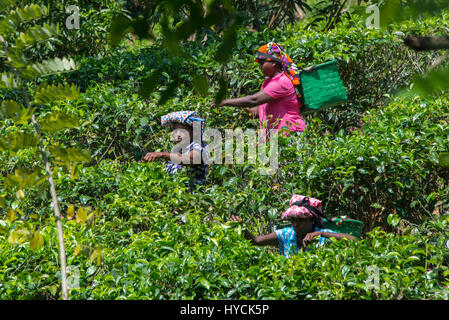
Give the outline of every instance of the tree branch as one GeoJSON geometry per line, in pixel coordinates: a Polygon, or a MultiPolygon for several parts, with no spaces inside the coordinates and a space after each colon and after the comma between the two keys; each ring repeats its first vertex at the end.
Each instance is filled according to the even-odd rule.
{"type": "Polygon", "coordinates": [[[412,49],[416,51],[436,50],[443,49],[449,49],[449,37],[439,36],[433,36],[421,37],[409,36],[404,39],[404,44],[412,49]]]}

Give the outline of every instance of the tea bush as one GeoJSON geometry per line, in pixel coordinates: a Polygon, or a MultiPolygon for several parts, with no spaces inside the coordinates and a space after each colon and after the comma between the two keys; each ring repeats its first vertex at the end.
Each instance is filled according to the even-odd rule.
{"type": "MultiPolygon", "coordinates": [[[[178,185],[160,175],[160,164],[132,164],[125,168],[117,163],[104,161],[97,169],[87,168],[81,171],[77,181],[70,180],[66,175],[59,175],[59,185],[68,191],[61,193],[61,203],[71,203],[79,198],[79,205],[98,205],[103,213],[89,223],[77,223],[75,219],[65,221],[65,227],[69,265],[78,267],[80,288],[70,290],[73,299],[311,299],[447,299],[447,281],[449,257],[447,253],[449,216],[443,215],[419,226],[411,226],[399,237],[376,228],[360,241],[334,241],[312,253],[307,252],[288,260],[269,249],[251,246],[242,236],[240,227],[226,222],[231,213],[216,209],[226,188],[209,187],[206,194],[192,195],[178,185]],[[101,263],[81,252],[102,248],[101,263]],[[371,289],[370,272],[375,272],[379,287],[371,289]],[[86,192],[82,186],[92,183],[97,192],[86,192]]],[[[7,235],[2,235],[0,297],[11,299],[38,298],[52,299],[58,297],[57,269],[53,261],[55,236],[52,228],[43,228],[46,245],[33,253],[26,244],[13,246],[6,241],[7,235]]],[[[243,207],[239,212],[248,222],[253,231],[269,231],[267,225],[262,225],[262,230],[257,230],[257,220],[243,207]]],[[[16,221],[11,223],[4,221],[1,226],[18,229],[23,222],[16,221]]],[[[228,201],[236,200],[242,195],[227,196],[228,201]]]]}
{"type": "MultiPolygon", "coordinates": [[[[69,129],[51,138],[68,146],[76,145],[90,150],[93,161],[88,165],[75,167],[73,173],[62,169],[54,173],[63,217],[70,280],[79,279],[78,287],[70,290],[74,299],[448,299],[448,218],[449,202],[448,170],[438,165],[438,155],[449,148],[449,99],[443,94],[426,99],[389,99],[400,87],[407,86],[413,73],[425,70],[440,54],[412,53],[401,44],[401,35],[393,32],[421,34],[445,33],[449,25],[447,12],[442,17],[405,22],[384,31],[362,28],[361,21],[344,21],[331,31],[321,32],[299,25],[287,26],[282,30],[240,31],[232,59],[223,67],[212,58],[220,44],[213,32],[184,45],[182,50],[186,57],[169,58],[158,42],[137,41],[125,44],[109,53],[101,53],[104,38],[88,35],[90,28],[78,39],[91,56],[75,56],[79,68],[76,72],[44,78],[47,83],[73,82],[83,90],[78,100],[40,108],[37,114],[39,120],[52,109],[73,112],[81,119],[80,129],[69,129]],[[341,72],[349,97],[347,105],[306,117],[308,128],[298,148],[294,137],[280,138],[279,170],[273,175],[260,175],[251,164],[212,166],[206,191],[192,194],[184,187],[185,177],[177,181],[166,176],[162,163],[138,163],[145,151],[170,150],[166,129],[160,128],[160,116],[171,111],[194,109],[207,120],[206,126],[217,128],[257,128],[259,123],[242,110],[209,107],[221,76],[228,80],[227,96],[237,96],[258,92],[263,79],[253,59],[256,48],[269,40],[280,42],[300,67],[339,58],[341,72]],[[364,221],[366,234],[359,242],[332,241],[328,246],[287,259],[279,255],[275,249],[254,247],[242,237],[241,227],[227,222],[231,215],[239,214],[254,233],[268,233],[282,225],[279,217],[294,192],[321,198],[328,217],[344,215],[364,221]],[[160,89],[144,99],[138,93],[143,79],[156,69],[161,70],[160,89]],[[210,86],[207,96],[200,96],[191,85],[194,74],[206,75],[210,86]],[[165,88],[173,82],[177,85],[176,95],[163,106],[157,103],[165,88]]],[[[33,167],[33,155],[26,148],[13,155],[0,154],[0,199],[2,203],[0,226],[0,299],[58,299],[60,295],[56,232],[47,220],[51,215],[46,188],[29,189],[25,199],[16,199],[3,188],[6,175],[19,166],[33,167]],[[38,228],[45,239],[44,247],[32,251],[26,238],[14,246],[8,242],[11,232],[38,228]],[[20,220],[7,214],[12,207],[20,220]]],[[[16,130],[5,120],[0,127],[3,136],[16,130]]],[[[0,101],[17,94],[13,91],[1,91],[0,101]]]]}

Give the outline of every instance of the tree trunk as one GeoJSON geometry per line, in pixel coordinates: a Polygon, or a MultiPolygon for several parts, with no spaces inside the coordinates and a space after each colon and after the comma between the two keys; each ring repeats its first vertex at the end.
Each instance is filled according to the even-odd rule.
{"type": "Polygon", "coordinates": [[[52,197],[53,207],[55,215],[56,225],[58,235],[60,256],[61,274],[62,298],[64,300],[68,300],[68,289],[66,269],[66,259],[63,229],[57,196],[55,185],[53,180],[51,168],[49,160],[48,160],[44,146],[43,147],[42,137],[39,126],[35,118],[34,113],[31,120],[36,132],[39,137],[39,145],[43,160],[45,164],[45,169],[48,176],[48,181],[50,185],[50,189],[52,197]]]}

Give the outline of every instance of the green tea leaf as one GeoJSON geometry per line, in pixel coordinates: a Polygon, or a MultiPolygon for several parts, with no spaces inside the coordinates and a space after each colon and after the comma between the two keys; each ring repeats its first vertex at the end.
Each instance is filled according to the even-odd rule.
{"type": "Polygon", "coordinates": [[[43,237],[39,231],[35,231],[31,236],[29,242],[30,240],[30,243],[31,249],[35,250],[44,245],[44,239],[43,237]]]}

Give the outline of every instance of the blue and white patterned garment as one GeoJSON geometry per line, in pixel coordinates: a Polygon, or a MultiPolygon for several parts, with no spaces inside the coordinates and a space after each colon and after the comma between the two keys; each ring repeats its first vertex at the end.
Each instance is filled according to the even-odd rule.
{"type": "MultiPolygon", "coordinates": [[[[184,149],[183,155],[189,154],[191,151],[196,150],[200,152],[202,156],[203,162],[202,164],[187,166],[187,173],[190,177],[189,190],[195,189],[195,185],[205,185],[208,171],[209,167],[208,162],[208,151],[204,143],[202,147],[198,141],[194,141],[184,149]],[[203,158],[203,154],[205,155],[203,158]]],[[[174,175],[181,171],[185,171],[185,166],[168,161],[166,168],[166,172],[170,175],[174,175]]]]}
{"type": "MultiPolygon", "coordinates": [[[[289,227],[281,229],[275,230],[278,239],[280,252],[287,258],[289,258],[293,255],[298,253],[296,234],[293,227],[289,227]]],[[[327,238],[325,237],[320,237],[315,247],[324,245],[327,238]]],[[[335,231],[328,229],[323,229],[315,228],[314,231],[319,231],[332,233],[336,233],[335,231]]],[[[308,251],[311,249],[307,246],[306,251],[308,251]]]]}

